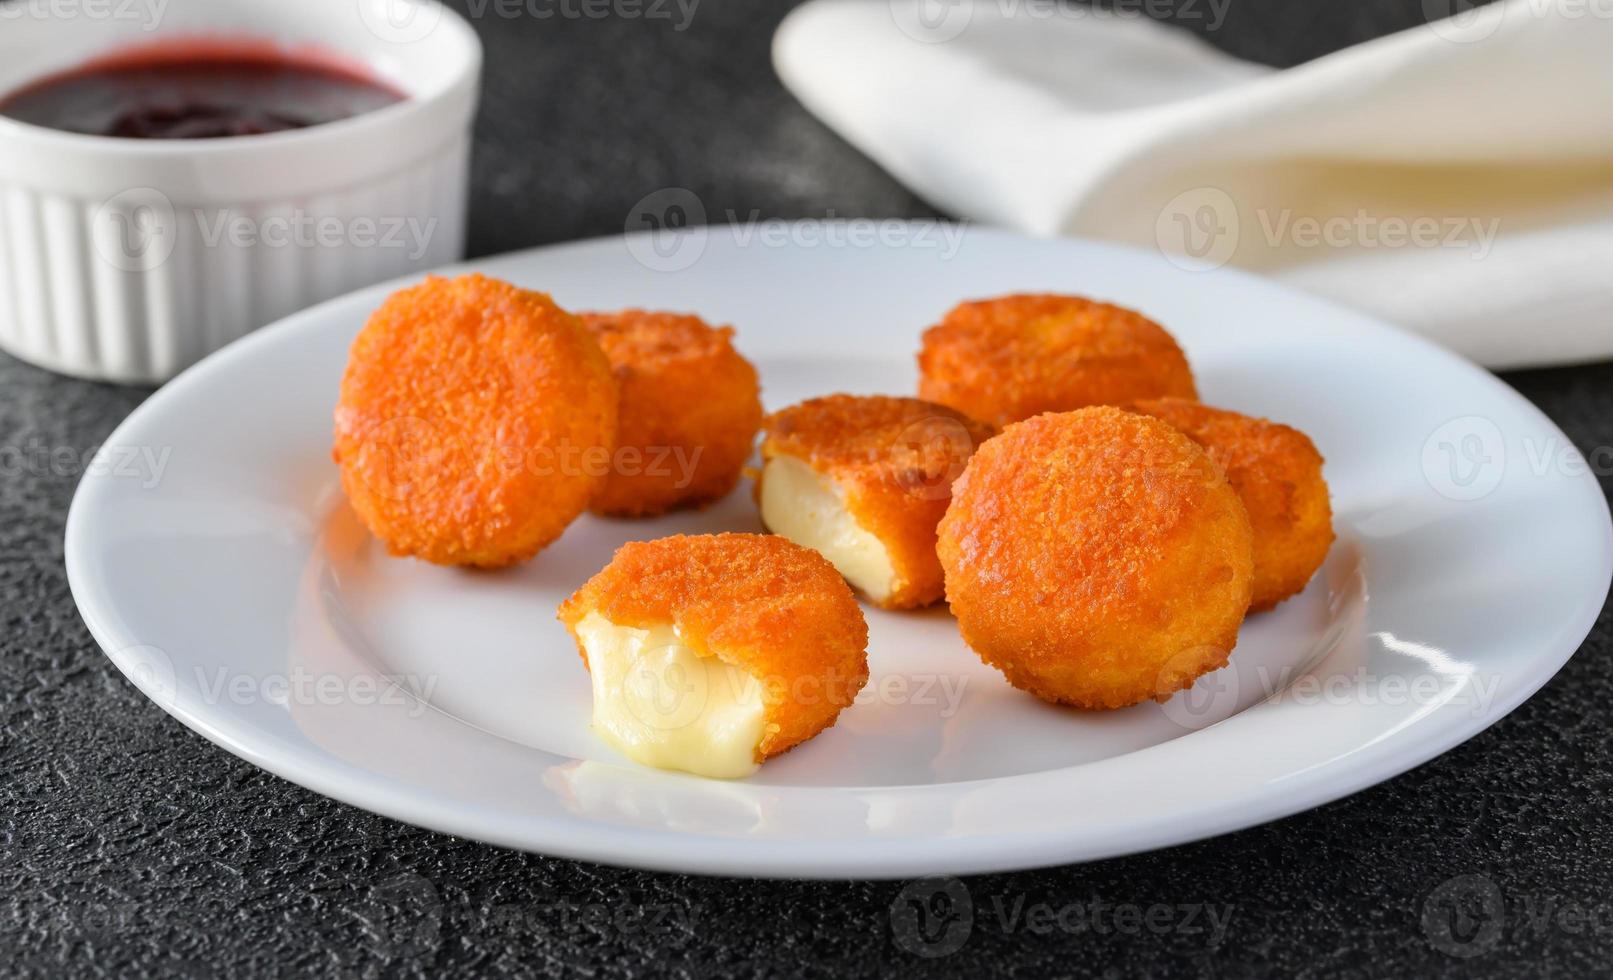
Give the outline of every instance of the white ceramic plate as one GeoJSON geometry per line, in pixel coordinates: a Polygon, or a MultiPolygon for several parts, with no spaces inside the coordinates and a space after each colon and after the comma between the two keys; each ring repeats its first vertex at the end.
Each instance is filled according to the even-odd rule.
{"type": "Polygon", "coordinates": [[[1169,326],[1189,352],[1205,401],[1294,423],[1326,454],[1339,540],[1304,594],[1246,623],[1231,666],[1168,703],[1100,714],[1056,709],[1015,691],[965,649],[944,609],[905,615],[870,610],[872,683],[836,727],[740,782],[639,769],[590,735],[588,677],[555,616],[556,605],[628,539],[760,526],[744,487],[714,509],[645,522],[580,521],[529,565],[501,573],[469,573],[386,557],[346,508],[329,455],[331,412],[349,341],[388,289],[379,287],[312,309],[232,345],[159,391],[120,427],[80,488],[67,524],[66,565],[84,620],[115,663],[147,694],[190,727],[249,761],[328,796],[436,830],[544,853],[666,870],[749,875],[868,877],[1002,870],[1099,858],[1223,833],[1314,806],[1408,770],[1494,723],[1549,679],[1588,633],[1613,576],[1613,538],[1603,494],[1567,440],[1543,415],[1492,376],[1433,346],[1367,318],[1235,272],[1187,273],[1154,255],[1091,244],[914,226],[860,236],[816,225],[792,236],[713,229],[659,244],[644,237],[583,242],[475,263],[484,272],[550,291],[570,308],[655,307],[692,310],[739,327],[738,344],[759,366],[770,408],[829,391],[911,393],[918,332],[959,299],[1020,290],[1078,291],[1139,308],[1169,326]]]}

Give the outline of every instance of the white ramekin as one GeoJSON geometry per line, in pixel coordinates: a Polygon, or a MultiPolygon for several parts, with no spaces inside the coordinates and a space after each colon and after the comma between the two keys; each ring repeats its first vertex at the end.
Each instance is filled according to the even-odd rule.
{"type": "Polygon", "coordinates": [[[97,4],[35,0],[0,9],[0,93],[123,47],[189,37],[264,40],[361,64],[410,96],[401,103],[342,121],[285,133],[204,140],[141,140],[82,136],[0,119],[0,346],[20,358],[63,373],[122,382],[158,383],[235,338],[303,307],[371,283],[455,261],[463,252],[470,132],[478,94],[482,48],[464,20],[431,0],[118,0],[97,4]]]}

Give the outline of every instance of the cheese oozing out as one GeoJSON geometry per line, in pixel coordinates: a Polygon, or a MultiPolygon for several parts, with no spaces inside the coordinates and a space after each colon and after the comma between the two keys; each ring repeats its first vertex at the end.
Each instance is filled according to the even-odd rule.
{"type": "Polygon", "coordinates": [[[736,778],[750,775],[760,767],[755,754],[764,731],[764,700],[760,685],[752,675],[713,656],[703,656],[688,646],[670,623],[643,628],[623,627],[592,611],[574,627],[587,655],[593,687],[593,729],[602,739],[626,757],[647,766],[684,771],[715,778],[736,778]]]}
{"type": "Polygon", "coordinates": [[[760,506],[763,523],[773,532],[823,555],[851,585],[878,602],[885,601],[899,585],[888,549],[881,540],[858,523],[847,506],[844,493],[835,481],[794,456],[778,455],[766,461],[761,476],[760,506]]]}

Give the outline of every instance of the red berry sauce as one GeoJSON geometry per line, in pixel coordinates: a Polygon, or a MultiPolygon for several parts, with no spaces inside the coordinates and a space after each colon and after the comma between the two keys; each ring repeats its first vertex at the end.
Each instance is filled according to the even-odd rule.
{"type": "Polygon", "coordinates": [[[406,96],[371,76],[362,67],[344,64],[340,58],[314,53],[289,53],[268,42],[205,40],[158,43],[99,58],[75,69],[41,78],[0,99],[0,115],[36,125],[79,134],[145,139],[202,139],[256,135],[305,128],[351,117],[403,101],[406,96]]]}

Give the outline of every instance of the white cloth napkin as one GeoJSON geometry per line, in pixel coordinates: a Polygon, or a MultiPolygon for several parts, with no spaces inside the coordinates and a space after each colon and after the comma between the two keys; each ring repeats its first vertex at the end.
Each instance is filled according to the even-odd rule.
{"type": "MultiPolygon", "coordinates": [[[[1046,235],[1082,235],[1160,249],[1183,268],[1204,269],[1230,262],[1383,316],[1495,368],[1613,358],[1613,0],[1515,0],[1470,10],[1282,71],[1228,57],[1183,31],[1134,16],[1033,0],[815,0],[791,13],[776,35],[773,60],[783,81],[811,111],[924,197],[960,217],[1046,235]]],[[[1201,16],[1214,17],[1218,0],[1199,0],[1201,16]]]]}

